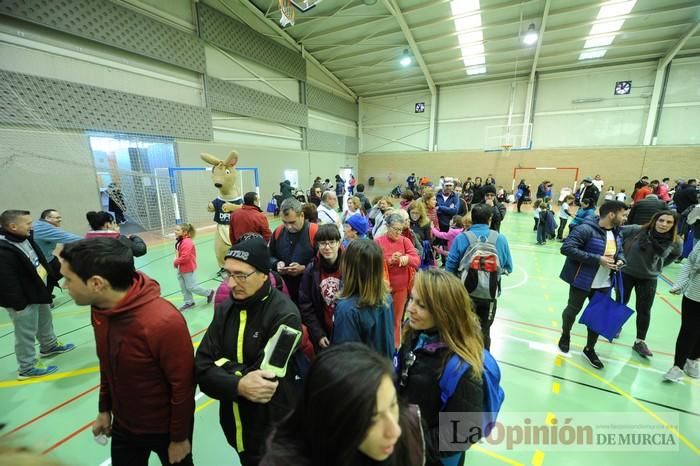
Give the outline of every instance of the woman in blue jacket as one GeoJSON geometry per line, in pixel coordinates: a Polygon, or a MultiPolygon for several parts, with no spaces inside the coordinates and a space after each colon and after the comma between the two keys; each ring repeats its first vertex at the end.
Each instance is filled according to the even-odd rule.
{"type": "Polygon", "coordinates": [[[344,282],[336,304],[332,344],[351,341],[364,343],[379,353],[391,358],[395,352],[394,337],[393,304],[384,270],[384,257],[381,249],[375,242],[365,239],[358,239],[350,243],[344,255],[340,270],[344,282]]]}

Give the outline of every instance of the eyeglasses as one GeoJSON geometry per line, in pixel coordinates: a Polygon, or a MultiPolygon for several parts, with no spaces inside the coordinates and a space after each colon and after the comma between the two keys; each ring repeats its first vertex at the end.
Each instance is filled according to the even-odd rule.
{"type": "Polygon", "coordinates": [[[253,270],[253,271],[247,274],[243,273],[234,273],[232,274],[228,272],[223,273],[225,279],[233,278],[237,283],[241,284],[245,284],[250,276],[256,273],[257,271],[258,270],[253,270]]]}
{"type": "Polygon", "coordinates": [[[415,363],[416,357],[412,350],[407,355],[402,368],[401,369],[401,373],[399,381],[401,387],[405,387],[408,379],[409,371],[413,364],[415,363]]]}
{"type": "Polygon", "coordinates": [[[390,227],[389,230],[394,232],[397,233],[402,233],[403,231],[403,227],[390,227]]]}
{"type": "Polygon", "coordinates": [[[338,241],[322,241],[318,243],[320,249],[321,248],[330,248],[335,247],[338,243],[338,241]]]}

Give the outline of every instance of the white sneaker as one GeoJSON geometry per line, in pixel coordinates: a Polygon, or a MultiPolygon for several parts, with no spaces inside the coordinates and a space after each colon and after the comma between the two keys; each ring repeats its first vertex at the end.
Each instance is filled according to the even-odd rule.
{"type": "Polygon", "coordinates": [[[684,373],[681,369],[676,366],[673,366],[663,377],[666,381],[675,382],[679,382],[682,380],[684,373]]]}
{"type": "Polygon", "coordinates": [[[699,361],[695,360],[687,359],[685,364],[683,370],[689,377],[696,378],[700,378],[700,365],[699,361]]]}

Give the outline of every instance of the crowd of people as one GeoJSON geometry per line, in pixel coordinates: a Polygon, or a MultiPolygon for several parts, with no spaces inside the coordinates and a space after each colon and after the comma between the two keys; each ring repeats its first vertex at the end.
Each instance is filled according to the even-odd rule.
{"type": "MultiPolygon", "coordinates": [[[[580,190],[552,201],[552,182],[542,181],[531,200],[530,186],[522,179],[515,193],[506,194],[491,175],[464,181],[442,176],[436,185],[411,173],[398,197],[381,195],[369,200],[362,183],[316,179],[306,199],[300,200],[287,182],[282,183],[282,197],[276,209],[282,223],[272,231],[256,193],[245,193],[242,207],[230,215],[229,234],[232,246],[224,258],[223,284],[216,290],[197,286],[196,228],[189,224],[177,225],[174,266],[185,301],[179,310],[161,296],[159,284],[135,268],[134,259],[147,253],[146,243],[136,235],[124,236],[110,212],[88,212],[90,230],[84,239],[61,229],[61,213],[49,208],[33,223],[30,211],[8,210],[0,215],[0,305],[7,308],[14,324],[18,379],[41,377],[59,370],[55,365],[44,366],[35,355],[35,338],[42,358],[71,351],[76,346],[57,340],[51,320],[52,291],[60,279],[77,305],[89,305],[100,366],[99,407],[92,431],[95,436],[111,437],[112,465],[146,464],[152,451],[166,464],[193,464],[194,388],[219,401],[221,431],[244,465],[437,465],[460,464],[468,447],[488,431],[479,415],[459,429],[478,433],[456,453],[440,450],[440,412],[478,413],[499,408],[503,399],[498,368],[489,351],[502,278],[515,270],[507,236],[500,232],[511,201],[517,212],[532,200],[538,245],[559,238],[565,260],[560,277],[570,286],[558,346],[563,353],[570,352],[570,331],[586,300],[622,283],[627,293],[617,298],[627,304],[633,289],[636,296],[636,338],[631,348],[644,358],[653,356],[646,343],[657,282],[664,267],[685,255],[688,259],[670,292],[683,294],[682,319],[673,366],[664,377],[670,381],[700,376],[700,248],[691,241],[700,216],[695,179],[669,190],[666,182],[639,180],[631,194],[632,208],[610,188],[601,201],[604,184],[600,176],[584,179],[580,190]],[[215,303],[214,316],[195,354],[183,314],[195,305],[195,294],[215,303]],[[284,352],[273,337],[284,329],[302,334],[299,345],[289,349],[283,376],[262,367],[268,351],[284,352]],[[452,357],[464,368],[451,383],[443,383],[452,357]]],[[[605,368],[594,348],[599,335],[590,327],[583,355],[595,369],[605,368]]]]}

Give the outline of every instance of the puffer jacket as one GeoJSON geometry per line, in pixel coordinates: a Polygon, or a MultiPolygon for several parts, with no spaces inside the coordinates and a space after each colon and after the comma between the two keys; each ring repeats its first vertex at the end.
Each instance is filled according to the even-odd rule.
{"type": "MultiPolygon", "coordinates": [[[[580,225],[570,231],[561,248],[561,253],[567,257],[560,275],[561,279],[572,286],[582,290],[590,290],[593,281],[600,265],[600,257],[605,253],[606,237],[606,231],[598,225],[598,217],[588,218],[580,225]]],[[[622,241],[619,228],[614,228],[613,233],[616,239],[617,249],[614,259],[626,262],[622,246],[622,241]]]]}

